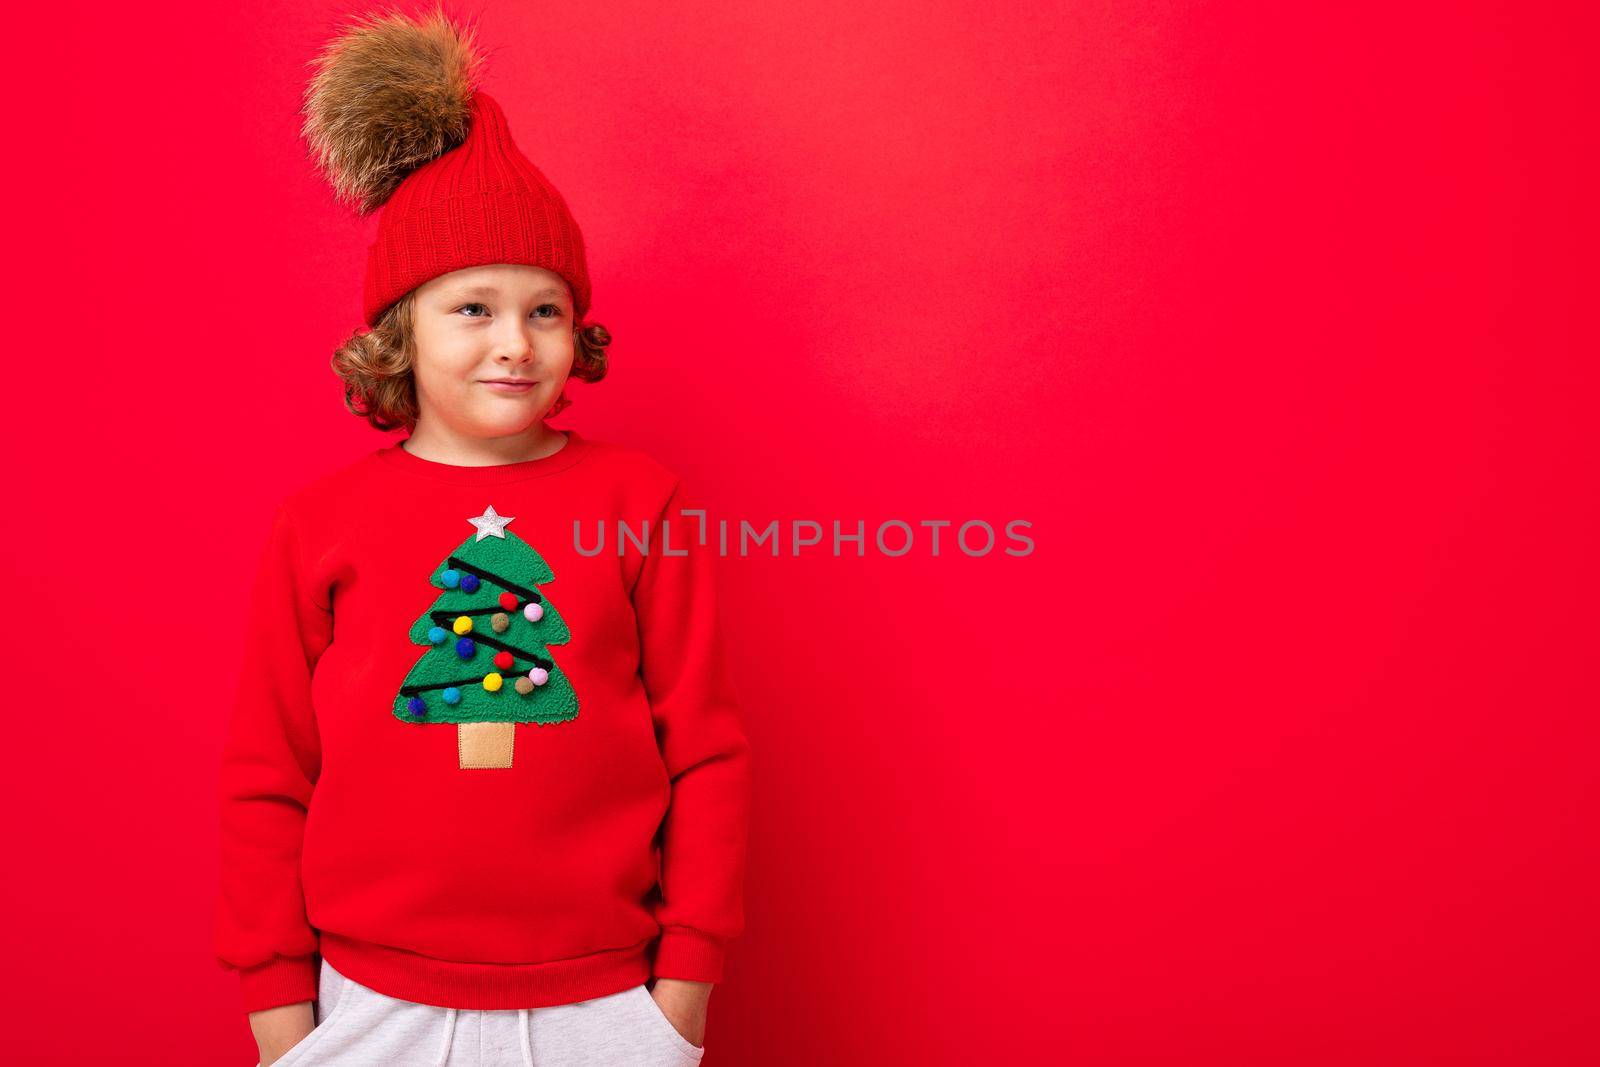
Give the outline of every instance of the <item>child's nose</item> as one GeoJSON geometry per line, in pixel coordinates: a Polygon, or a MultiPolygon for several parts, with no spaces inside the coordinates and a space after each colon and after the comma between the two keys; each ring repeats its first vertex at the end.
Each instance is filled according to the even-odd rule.
{"type": "Polygon", "coordinates": [[[518,362],[530,359],[534,351],[532,341],[527,332],[519,327],[512,327],[505,335],[497,339],[494,356],[502,360],[518,362]]]}

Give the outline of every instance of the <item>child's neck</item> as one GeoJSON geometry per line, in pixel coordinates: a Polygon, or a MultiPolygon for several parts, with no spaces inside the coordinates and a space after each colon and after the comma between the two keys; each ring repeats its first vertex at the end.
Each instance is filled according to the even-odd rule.
{"type": "Polygon", "coordinates": [[[425,421],[420,421],[402,445],[405,451],[422,459],[458,466],[491,466],[537,460],[553,454],[566,446],[566,435],[540,420],[521,433],[499,437],[474,437],[443,430],[435,430],[425,421]]]}

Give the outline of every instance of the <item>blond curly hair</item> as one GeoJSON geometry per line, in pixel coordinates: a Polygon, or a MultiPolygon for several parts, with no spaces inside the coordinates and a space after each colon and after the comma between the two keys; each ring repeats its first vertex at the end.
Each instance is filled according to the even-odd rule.
{"type": "MultiPolygon", "coordinates": [[[[330,364],[343,383],[345,407],[353,414],[366,419],[376,430],[387,431],[403,428],[410,433],[415,427],[419,412],[413,369],[416,350],[413,326],[414,290],[388,308],[370,330],[360,329],[334,351],[330,364]]],[[[579,324],[574,333],[574,359],[569,376],[590,383],[600,382],[608,372],[606,349],[612,340],[607,329],[598,323],[579,324]]],[[[572,403],[564,390],[545,417],[553,417],[572,403]]]]}

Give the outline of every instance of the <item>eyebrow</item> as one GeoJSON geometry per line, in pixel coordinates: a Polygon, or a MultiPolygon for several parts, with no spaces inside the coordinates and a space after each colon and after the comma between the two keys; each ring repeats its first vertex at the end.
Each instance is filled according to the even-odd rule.
{"type": "MultiPolygon", "coordinates": [[[[491,296],[498,295],[498,290],[492,286],[482,284],[469,287],[449,290],[448,297],[454,299],[469,296],[487,295],[491,296]]],[[[548,287],[531,295],[535,297],[563,297],[567,295],[563,290],[552,287],[548,287]]]]}

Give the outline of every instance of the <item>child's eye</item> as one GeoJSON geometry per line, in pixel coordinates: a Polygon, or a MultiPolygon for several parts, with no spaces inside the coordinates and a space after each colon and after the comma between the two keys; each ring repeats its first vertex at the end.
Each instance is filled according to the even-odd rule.
{"type": "MultiPolygon", "coordinates": [[[[561,316],[561,307],[553,304],[546,304],[536,308],[535,313],[536,317],[545,318],[552,318],[561,316]]],[[[456,310],[460,312],[466,312],[470,309],[479,309],[487,313],[487,307],[480,303],[471,303],[462,306],[456,310]]],[[[484,317],[478,314],[468,314],[467,317],[484,317]]]]}

